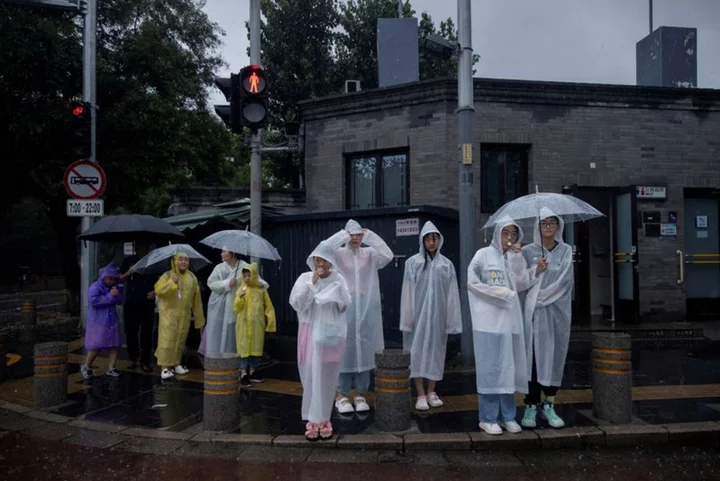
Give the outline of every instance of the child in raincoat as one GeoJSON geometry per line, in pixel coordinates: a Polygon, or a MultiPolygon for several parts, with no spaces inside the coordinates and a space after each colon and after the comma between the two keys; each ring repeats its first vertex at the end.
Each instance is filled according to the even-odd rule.
{"type": "Polygon", "coordinates": [[[237,352],[240,357],[241,379],[241,384],[246,387],[254,383],[259,383],[265,381],[256,373],[262,359],[264,344],[264,332],[276,332],[276,320],[274,308],[268,293],[259,276],[257,262],[242,267],[242,275],[243,283],[236,293],[234,303],[234,311],[237,315],[235,336],[237,344],[237,352]]]}
{"type": "Polygon", "coordinates": [[[554,400],[561,384],[570,340],[572,305],[572,292],[574,280],[572,247],[563,242],[564,221],[549,209],[543,206],[540,211],[540,219],[534,231],[534,242],[523,247],[522,252],[528,267],[526,274],[528,291],[525,297],[524,314],[526,319],[533,322],[526,338],[528,345],[528,360],[531,364],[531,377],[528,394],[525,398],[525,409],[521,425],[528,428],[536,428],[538,411],[553,429],[565,427],[565,421],[554,411],[554,400]],[[541,398],[543,392],[545,396],[544,403],[541,398]]]}
{"type": "Polygon", "coordinates": [[[527,393],[529,376],[525,338],[526,326],[517,292],[514,265],[524,265],[521,251],[522,229],[508,218],[504,218],[496,224],[491,245],[477,251],[468,268],[468,292],[473,331],[477,389],[479,402],[479,427],[490,435],[502,434],[502,426],[510,433],[522,432],[521,426],[515,421],[516,413],[514,392],[527,393]]]}
{"type": "Polygon", "coordinates": [[[113,262],[99,270],[98,279],[88,287],[88,314],[85,339],[85,347],[87,351],[86,363],[81,366],[81,372],[85,380],[93,378],[92,365],[99,351],[106,349],[109,353],[109,366],[106,372],[106,376],[117,377],[121,374],[115,369],[118,354],[118,350],[121,345],[117,308],[123,301],[123,294],[117,283],[121,274],[113,262]]]}
{"type": "Polygon", "coordinates": [[[418,396],[415,408],[424,411],[432,407],[439,407],[444,404],[435,391],[436,382],[443,379],[448,334],[459,334],[462,330],[462,324],[459,293],[455,268],[451,261],[439,253],[443,243],[443,237],[433,223],[428,220],[423,227],[419,237],[421,251],[406,260],[401,301],[400,329],[403,333],[403,349],[411,353],[410,375],[414,380],[418,396]],[[424,379],[428,380],[427,396],[424,385],[424,379]]]}
{"type": "Polygon", "coordinates": [[[298,368],[303,389],[301,419],[307,420],[305,436],[309,440],[330,439],[333,434],[330,419],[333,407],[333,400],[343,360],[347,330],[347,323],[344,313],[352,301],[346,280],[336,268],[334,248],[324,240],[316,248],[307,259],[307,264],[311,270],[300,275],[290,294],[290,304],[297,313],[299,322],[297,347],[298,355],[298,368]]]}
{"type": "Polygon", "coordinates": [[[199,285],[196,276],[189,270],[190,262],[189,256],[183,252],[178,252],[171,260],[172,269],[163,274],[156,283],[154,288],[158,301],[159,320],[158,339],[158,345],[155,354],[162,369],[161,374],[161,379],[171,379],[175,374],[182,375],[186,374],[190,371],[180,363],[190,326],[191,314],[194,318],[195,328],[200,329],[205,325],[205,319],[199,285]]]}

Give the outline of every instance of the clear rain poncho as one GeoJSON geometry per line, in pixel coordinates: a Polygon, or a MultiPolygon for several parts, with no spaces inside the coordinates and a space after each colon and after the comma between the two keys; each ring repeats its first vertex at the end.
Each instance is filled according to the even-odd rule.
{"type": "Polygon", "coordinates": [[[559,228],[555,235],[556,247],[550,251],[542,248],[542,242],[538,225],[534,230],[534,243],[524,246],[522,251],[526,265],[530,266],[526,271],[526,283],[529,288],[525,296],[524,307],[525,318],[533,323],[526,339],[528,345],[528,365],[532,368],[532,355],[534,350],[538,382],[544,386],[561,386],[564,368],[568,350],[571,331],[572,293],[574,281],[573,255],[571,246],[563,242],[564,221],[544,206],[540,211],[540,220],[555,217],[559,222],[559,228]],[[535,270],[540,258],[544,254],[547,260],[548,269],[536,277],[535,270]]]}
{"type": "Polygon", "coordinates": [[[472,320],[476,370],[477,392],[481,394],[507,394],[516,392],[527,393],[529,377],[525,336],[526,326],[516,288],[515,269],[510,267],[518,264],[520,271],[524,265],[522,254],[510,251],[504,256],[501,241],[501,232],[503,227],[514,224],[518,230],[518,242],[522,241],[522,230],[510,218],[502,220],[496,225],[491,245],[477,251],[468,267],[468,292],[470,312],[472,320]]]}
{"type": "Polygon", "coordinates": [[[357,222],[351,219],[344,228],[326,241],[336,249],[335,254],[338,268],[347,281],[352,298],[352,304],[346,312],[348,330],[345,357],[341,372],[346,373],[357,373],[375,369],[375,353],[384,349],[383,325],[378,271],[392,261],[393,253],[384,241],[374,232],[367,230],[362,241],[367,247],[352,248],[346,244],[350,239],[350,234],[362,234],[363,230],[357,222]]]}
{"type": "MultiPolygon", "coordinates": [[[[205,342],[203,354],[210,357],[214,354],[236,352],[236,339],[235,335],[236,323],[236,315],[233,309],[233,304],[236,292],[242,283],[242,269],[249,264],[238,259],[235,268],[225,262],[220,263],[214,268],[207,281],[207,285],[212,291],[208,302],[207,317],[207,323],[204,334],[205,342]],[[229,286],[232,278],[237,279],[234,287],[229,286]]],[[[266,289],[267,284],[261,277],[260,281],[266,289]]]]}
{"type": "Polygon", "coordinates": [[[411,353],[410,378],[423,378],[438,381],[443,379],[448,334],[459,334],[462,330],[462,323],[458,283],[453,263],[440,253],[444,239],[434,224],[428,220],[423,227],[419,237],[420,243],[420,252],[406,260],[401,299],[401,310],[400,329],[403,333],[403,349],[411,353]],[[437,233],[439,237],[438,247],[434,260],[425,252],[424,237],[431,233],[437,233]]]}
{"type": "Polygon", "coordinates": [[[298,313],[298,368],[303,389],[301,414],[303,420],[314,423],[326,422],[330,420],[345,347],[347,328],[345,312],[352,301],[347,283],[341,273],[335,270],[334,248],[323,240],[308,258],[307,263],[311,270],[300,275],[291,291],[289,302],[292,308],[298,313]],[[324,279],[320,278],[313,284],[312,279],[315,269],[313,257],[321,257],[332,264],[330,276],[324,279]]]}

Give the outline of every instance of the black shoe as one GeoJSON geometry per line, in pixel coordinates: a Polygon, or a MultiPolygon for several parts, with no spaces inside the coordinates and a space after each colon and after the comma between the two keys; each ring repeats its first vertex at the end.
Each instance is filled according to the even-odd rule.
{"type": "Polygon", "coordinates": [[[250,387],[252,384],[250,380],[250,377],[246,374],[241,377],[240,382],[241,386],[246,387],[250,387]]]}
{"type": "Polygon", "coordinates": [[[265,381],[265,379],[260,376],[259,376],[257,371],[255,371],[251,373],[249,378],[252,383],[261,383],[265,381]]]}
{"type": "Polygon", "coordinates": [[[149,364],[142,364],[142,371],[148,373],[154,372],[153,371],[153,367],[149,364]]]}

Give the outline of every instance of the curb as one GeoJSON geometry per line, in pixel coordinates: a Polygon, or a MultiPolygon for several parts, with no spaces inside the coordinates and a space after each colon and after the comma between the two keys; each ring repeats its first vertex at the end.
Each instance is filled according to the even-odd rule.
{"type": "Polygon", "coordinates": [[[399,435],[385,433],[373,434],[339,435],[328,441],[308,442],[303,435],[236,434],[205,432],[197,434],[116,425],[68,417],[31,409],[25,406],[0,400],[0,416],[20,417],[37,422],[29,429],[27,423],[19,423],[18,429],[9,429],[23,433],[31,429],[34,436],[43,426],[50,430],[56,430],[61,424],[97,436],[111,436],[119,439],[131,438],[196,443],[208,443],[265,446],[283,448],[346,449],[409,452],[436,451],[506,451],[562,449],[606,446],[611,447],[672,444],[691,445],[720,445],[720,422],[708,421],[658,425],[620,425],[589,427],[571,427],[558,430],[541,429],[536,431],[528,430],[518,434],[506,433],[500,436],[492,436],[482,432],[442,433],[418,433],[399,435]]]}

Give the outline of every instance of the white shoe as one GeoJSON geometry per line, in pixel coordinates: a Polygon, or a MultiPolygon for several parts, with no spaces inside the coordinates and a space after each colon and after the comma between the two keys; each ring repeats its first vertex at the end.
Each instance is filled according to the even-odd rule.
{"type": "Polygon", "coordinates": [[[340,414],[346,414],[353,413],[354,409],[352,404],[347,397],[343,397],[336,400],[335,403],[335,407],[340,414]]]}
{"type": "Polygon", "coordinates": [[[418,397],[415,407],[417,411],[425,411],[429,410],[429,407],[428,402],[426,396],[421,396],[423,397],[418,397]]]}
{"type": "Polygon", "coordinates": [[[427,400],[430,407],[437,408],[443,406],[443,402],[438,396],[435,392],[428,393],[427,400]]]}
{"type": "Polygon", "coordinates": [[[178,365],[173,368],[173,372],[178,375],[184,375],[189,373],[189,369],[188,369],[181,365],[178,365]]]}
{"type": "Polygon", "coordinates": [[[174,375],[172,371],[166,368],[163,368],[161,372],[161,379],[165,380],[170,379],[174,377],[174,375]]]}
{"type": "Polygon", "coordinates": [[[517,421],[511,420],[513,421],[499,422],[499,425],[510,433],[520,433],[522,430],[521,426],[516,422],[517,421]]]}
{"type": "Polygon", "coordinates": [[[370,406],[368,404],[366,400],[363,396],[356,396],[354,399],[355,407],[355,411],[358,412],[366,412],[370,410],[370,406]]]}
{"type": "Polygon", "coordinates": [[[502,430],[499,424],[495,423],[491,423],[481,422],[479,424],[479,428],[486,432],[487,434],[494,435],[498,435],[502,434],[502,430]]]}

